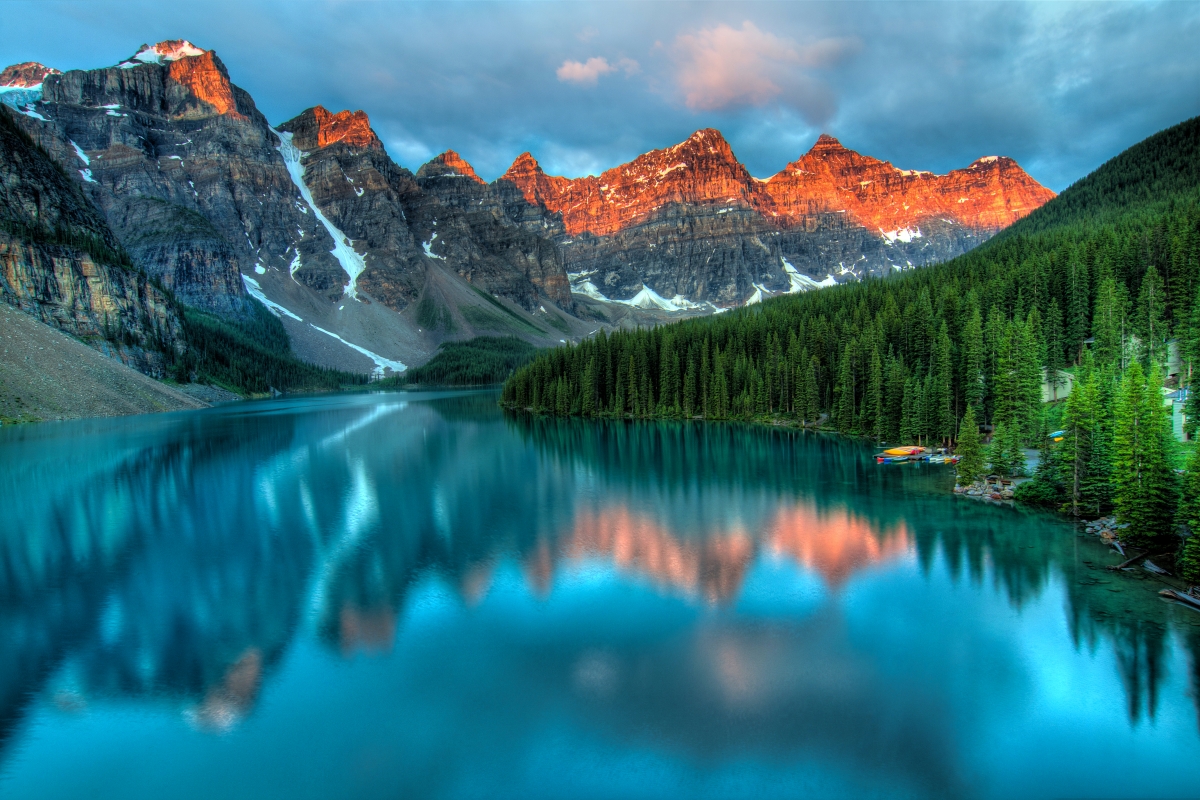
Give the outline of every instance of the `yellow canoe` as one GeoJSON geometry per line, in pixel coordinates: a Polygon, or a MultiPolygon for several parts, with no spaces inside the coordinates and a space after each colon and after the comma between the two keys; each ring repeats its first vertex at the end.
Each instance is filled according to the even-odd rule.
{"type": "Polygon", "coordinates": [[[892,456],[918,455],[925,452],[925,447],[909,446],[907,447],[902,447],[889,449],[884,451],[885,455],[892,456]]]}

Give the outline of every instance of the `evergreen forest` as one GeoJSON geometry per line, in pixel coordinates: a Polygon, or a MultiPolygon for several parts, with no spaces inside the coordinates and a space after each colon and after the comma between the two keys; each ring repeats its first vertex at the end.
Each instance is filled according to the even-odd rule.
{"type": "MultiPolygon", "coordinates": [[[[1200,117],[1151,136],[1106,163],[1046,205],[969,253],[943,264],[798,295],[783,296],[721,315],[649,329],[619,332],[544,352],[504,383],[502,405],[535,413],[589,417],[763,420],[819,427],[888,443],[960,446],[960,481],[971,482],[987,471],[1013,476],[1024,473],[1026,447],[1043,450],[1037,474],[1022,491],[1025,499],[1094,518],[1115,511],[1132,543],[1148,545],[1173,532],[1176,522],[1200,517],[1189,470],[1181,481],[1175,469],[1179,455],[1163,390],[1189,386],[1200,349],[1200,117]]],[[[1193,433],[1200,409],[1193,394],[1186,412],[1193,433]]]]}

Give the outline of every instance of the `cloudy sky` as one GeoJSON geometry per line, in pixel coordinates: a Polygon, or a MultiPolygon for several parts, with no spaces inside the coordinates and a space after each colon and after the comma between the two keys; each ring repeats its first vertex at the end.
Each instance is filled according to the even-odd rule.
{"type": "Polygon", "coordinates": [[[805,152],[820,132],[830,132],[849,147],[904,167],[944,172],[991,153],[1013,156],[1043,184],[1059,191],[1113,155],[1151,133],[1200,113],[1200,3],[770,3],[458,2],[412,3],[375,1],[83,2],[0,0],[0,58],[5,64],[33,60],[64,70],[115,64],[143,43],[181,37],[218,52],[236,83],[248,90],[273,124],[314,105],[365,110],[394,159],[411,169],[446,148],[458,150],[487,180],[499,176],[519,153],[529,149],[549,172],[573,176],[600,171],[651,149],[675,144],[700,127],[718,127],[753,174],[765,178],[805,152]]]}

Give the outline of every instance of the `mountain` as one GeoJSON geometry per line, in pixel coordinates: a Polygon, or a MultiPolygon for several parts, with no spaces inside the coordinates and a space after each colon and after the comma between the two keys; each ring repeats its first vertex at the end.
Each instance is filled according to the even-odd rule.
{"type": "Polygon", "coordinates": [[[677,304],[712,302],[727,306],[766,293],[803,291],[823,279],[828,284],[844,276],[862,277],[944,260],[966,251],[1054,197],[1008,158],[990,156],[943,176],[902,169],[844,148],[836,139],[823,134],[808,153],[764,181],[750,176],[719,131],[705,128],[674,147],[653,151],[595,177],[569,179],[546,175],[530,153],[521,154],[501,179],[542,212],[542,223],[556,232],[577,291],[601,299],[629,299],[648,288],[661,297],[675,297],[677,304]]]}
{"type": "Polygon", "coordinates": [[[443,342],[481,335],[513,335],[539,347],[582,338],[602,328],[633,327],[715,312],[768,297],[947,258],[972,247],[1051,196],[1008,159],[984,159],[944,176],[905,171],[849,151],[828,136],[780,173],[762,181],[750,175],[718,131],[705,128],[674,147],[656,150],[597,176],[570,179],[547,175],[527,152],[498,181],[484,182],[462,155],[448,150],[412,172],[392,161],[364,111],[332,112],[318,105],[273,128],[215,54],[182,39],[145,45],[115,66],[61,73],[36,62],[16,65],[0,74],[0,102],[17,112],[9,116],[63,171],[100,216],[132,267],[204,319],[227,321],[245,331],[261,330],[254,300],[279,318],[294,353],[316,365],[379,375],[428,361],[443,342]]]}
{"type": "Polygon", "coordinates": [[[112,67],[63,73],[27,64],[4,72],[12,85],[0,98],[19,111],[18,124],[71,176],[103,215],[134,263],[188,306],[229,319],[251,319],[251,296],[281,318],[295,351],[312,363],[376,373],[427,360],[443,340],[481,332],[525,335],[543,345],[593,330],[553,305],[555,299],[570,309],[571,296],[557,247],[498,214],[448,207],[423,191],[413,175],[390,160],[363,112],[332,114],[319,106],[274,129],[256,108],[251,97],[232,82],[218,55],[179,39],[141,47],[133,56],[112,67]]]}
{"type": "MultiPolygon", "coordinates": [[[[1136,144],[980,247],[954,259],[884,281],[856,282],[703,319],[589,339],[579,346],[541,354],[506,381],[502,401],[510,407],[566,415],[664,418],[748,419],[834,426],[839,431],[899,444],[954,441],[969,408],[974,419],[1009,437],[1012,447],[1045,446],[1041,375],[1059,375],[1075,364],[1075,379],[1091,381],[1091,420],[1113,420],[1118,412],[1116,383],[1129,363],[1163,364],[1159,378],[1171,389],[1187,385],[1195,374],[1200,335],[1194,324],[1200,279],[1200,120],[1198,116],[1136,144]],[[1178,339],[1180,360],[1167,358],[1169,337],[1178,339]]],[[[1088,442],[1087,469],[1106,477],[1089,502],[1097,515],[1112,505],[1107,460],[1114,451],[1112,423],[1088,442]]],[[[984,181],[1011,180],[998,161],[983,161],[984,181]]],[[[1060,495],[1061,485],[1050,492],[1053,507],[1081,500],[1060,495]]],[[[946,184],[974,179],[951,172],[946,184]]],[[[1163,530],[1173,513],[1158,515],[1163,530]]],[[[914,192],[937,184],[909,184],[914,192]]],[[[1158,392],[1154,381],[1137,389],[1158,392]]]]}
{"type": "Polygon", "coordinates": [[[0,299],[43,322],[80,339],[146,373],[164,376],[185,347],[180,318],[171,299],[146,273],[135,268],[116,235],[82,191],[79,183],[71,178],[21,130],[8,107],[0,105],[0,299]]]}

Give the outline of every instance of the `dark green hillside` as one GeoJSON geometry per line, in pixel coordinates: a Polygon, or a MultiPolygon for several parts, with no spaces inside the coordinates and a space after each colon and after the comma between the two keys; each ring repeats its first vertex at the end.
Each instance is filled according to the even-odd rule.
{"type": "Polygon", "coordinates": [[[184,325],[189,348],[177,368],[181,377],[191,376],[198,382],[211,383],[242,394],[262,394],[274,389],[278,391],[309,391],[334,390],[353,385],[365,385],[369,379],[365,375],[322,368],[300,360],[291,351],[286,332],[281,322],[258,302],[251,300],[251,312],[246,319],[230,320],[189,307],[184,313],[184,325]]]}
{"type": "Polygon", "coordinates": [[[477,337],[466,341],[448,342],[442,345],[434,358],[424,365],[410,369],[402,375],[380,382],[381,386],[427,385],[446,386],[479,386],[499,383],[513,374],[514,370],[527,363],[537,350],[534,346],[516,337],[477,337]]]}
{"type": "MultiPolygon", "coordinates": [[[[1192,345],[1200,333],[1200,319],[1193,323],[1200,271],[1200,117],[1156,135],[1116,157],[1002,236],[953,261],[897,276],[780,298],[725,314],[644,331],[621,332],[544,353],[506,382],[501,402],[510,407],[564,415],[776,419],[814,423],[887,442],[951,443],[968,406],[992,439],[990,468],[1017,471],[1019,449],[1043,442],[1047,422],[1041,395],[1045,375],[1061,381],[1061,369],[1079,366],[1081,379],[1093,381],[1104,411],[1088,445],[1097,448],[1090,485],[1096,512],[1120,505],[1107,475],[1123,439],[1113,419],[1121,400],[1129,414],[1151,408],[1144,394],[1124,385],[1128,365],[1140,361],[1144,383],[1187,381],[1200,348],[1192,345]],[[1164,375],[1169,338],[1183,342],[1184,366],[1179,375],[1164,375]]],[[[1051,490],[1057,503],[1065,492],[1057,475],[1051,490]]],[[[1072,484],[1070,503],[1077,504],[1083,490],[1072,484]]],[[[1152,527],[1157,534],[1169,527],[1169,519],[1152,527]]],[[[1144,438],[1131,445],[1140,459],[1144,438]]]]}

